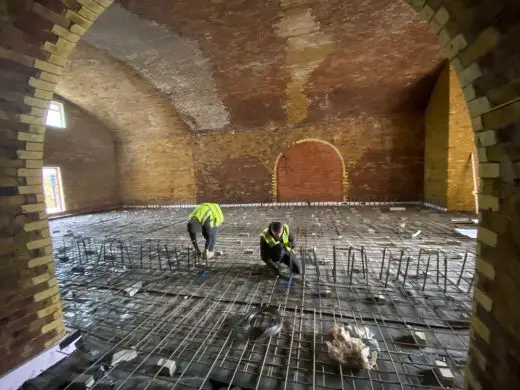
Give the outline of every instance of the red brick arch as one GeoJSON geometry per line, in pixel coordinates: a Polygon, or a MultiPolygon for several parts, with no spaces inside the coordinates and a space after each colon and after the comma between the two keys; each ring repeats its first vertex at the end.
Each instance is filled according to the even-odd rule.
{"type": "Polygon", "coordinates": [[[337,150],[330,144],[316,140],[304,140],[289,147],[280,155],[276,162],[277,198],[278,202],[305,201],[343,201],[343,175],[344,171],[342,157],[337,150]]]}

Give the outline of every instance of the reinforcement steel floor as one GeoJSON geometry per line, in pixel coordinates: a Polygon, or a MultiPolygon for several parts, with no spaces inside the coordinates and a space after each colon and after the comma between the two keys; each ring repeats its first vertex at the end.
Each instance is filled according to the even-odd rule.
{"type": "MultiPolygon", "coordinates": [[[[69,328],[82,330],[84,348],[38,379],[60,389],[80,374],[92,375],[98,389],[110,383],[117,389],[229,388],[324,389],[407,389],[452,387],[461,389],[468,344],[474,264],[474,240],[455,234],[454,229],[466,216],[415,208],[404,211],[390,211],[377,208],[321,207],[285,207],[281,208],[224,208],[225,221],[218,235],[217,248],[222,254],[205,262],[195,258],[186,232],[187,209],[128,210],[57,219],[51,222],[57,269],[66,324],[69,328]],[[288,280],[270,274],[259,257],[259,233],[273,219],[288,222],[297,238],[297,250],[305,273],[288,280]],[[330,359],[326,342],[334,325],[341,326],[354,325],[367,327],[375,340],[370,347],[379,353],[374,370],[352,370],[330,359]],[[249,309],[264,306],[276,307],[283,320],[282,330],[275,336],[254,340],[241,337],[236,323],[249,309]],[[128,362],[110,365],[113,354],[125,349],[133,349],[138,356],[128,362]],[[161,358],[175,361],[176,372],[167,376],[155,363],[161,358]]],[[[266,325],[271,319],[264,315],[254,326],[266,325]]]]}

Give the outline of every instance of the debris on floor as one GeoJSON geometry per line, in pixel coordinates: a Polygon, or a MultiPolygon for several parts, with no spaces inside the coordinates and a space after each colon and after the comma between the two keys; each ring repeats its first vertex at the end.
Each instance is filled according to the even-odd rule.
{"type": "Polygon", "coordinates": [[[406,208],[404,207],[391,207],[390,206],[389,211],[406,211],[406,208]]]}
{"type": "Polygon", "coordinates": [[[246,249],[244,252],[244,254],[254,254],[255,250],[254,252],[254,249],[246,249]]]}
{"type": "Polygon", "coordinates": [[[477,237],[477,229],[472,229],[456,228],[455,230],[458,234],[474,239],[478,238],[477,237]]]}
{"type": "Polygon", "coordinates": [[[452,372],[444,361],[436,360],[435,363],[435,367],[432,369],[424,371],[422,380],[422,384],[428,386],[432,386],[439,387],[437,386],[448,387],[454,387],[455,383],[455,377],[452,372]]]}
{"type": "MultiPolygon", "coordinates": [[[[371,370],[376,366],[377,356],[377,351],[372,349],[363,342],[362,338],[354,337],[351,333],[355,334],[359,332],[352,331],[356,328],[353,328],[347,330],[343,327],[334,326],[331,333],[333,339],[332,342],[327,341],[326,344],[328,349],[328,353],[331,358],[346,368],[355,369],[366,369],[371,370]]],[[[369,332],[367,330],[359,333],[364,333],[365,336],[369,336],[369,332]]]]}
{"type": "Polygon", "coordinates": [[[322,297],[328,297],[332,295],[332,291],[329,287],[325,286],[319,286],[318,293],[319,296],[322,297]]]}
{"type": "Polygon", "coordinates": [[[417,347],[422,348],[426,347],[426,336],[424,332],[415,330],[409,326],[408,327],[410,333],[407,335],[400,336],[396,341],[403,344],[410,346],[413,346],[417,347]]]}
{"type": "Polygon", "coordinates": [[[454,223],[468,223],[470,222],[470,218],[466,217],[460,217],[456,218],[451,218],[450,221],[454,223]]]}
{"type": "Polygon", "coordinates": [[[126,349],[117,352],[113,354],[111,364],[113,366],[117,365],[119,363],[126,361],[131,361],[138,357],[136,350],[132,349],[126,349]]]}
{"type": "Polygon", "coordinates": [[[132,297],[139,292],[143,285],[142,281],[140,281],[133,284],[133,285],[129,287],[124,289],[125,294],[129,296],[130,297],[132,297]]]}
{"type": "Polygon", "coordinates": [[[412,233],[412,238],[414,238],[414,239],[418,237],[422,232],[423,231],[420,230],[416,231],[413,235],[412,233]]]}
{"type": "Polygon", "coordinates": [[[157,361],[157,362],[156,366],[159,368],[158,375],[168,376],[173,377],[176,371],[177,365],[176,367],[176,362],[172,360],[162,358],[157,361]]]}
{"type": "Polygon", "coordinates": [[[374,296],[373,297],[372,299],[374,303],[379,304],[383,304],[387,303],[387,301],[386,297],[382,294],[378,294],[374,296]]]}

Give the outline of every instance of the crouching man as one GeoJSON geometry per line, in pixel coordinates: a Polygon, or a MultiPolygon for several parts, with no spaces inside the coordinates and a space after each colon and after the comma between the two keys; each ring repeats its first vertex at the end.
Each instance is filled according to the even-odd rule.
{"type": "Polygon", "coordinates": [[[282,263],[288,266],[291,272],[296,274],[300,274],[300,267],[297,261],[295,252],[294,251],[295,242],[294,237],[289,230],[289,226],[280,222],[272,222],[268,227],[264,229],[260,236],[260,247],[261,259],[272,269],[278,274],[280,275],[277,264],[282,263]]]}

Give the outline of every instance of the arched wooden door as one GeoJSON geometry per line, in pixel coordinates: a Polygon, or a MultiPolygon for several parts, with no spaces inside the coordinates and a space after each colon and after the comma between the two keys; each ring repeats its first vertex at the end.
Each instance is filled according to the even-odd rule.
{"type": "Polygon", "coordinates": [[[277,179],[277,200],[281,202],[304,201],[343,201],[343,166],[341,158],[338,153],[331,145],[316,141],[304,141],[289,147],[279,159],[276,167],[277,179]]]}

